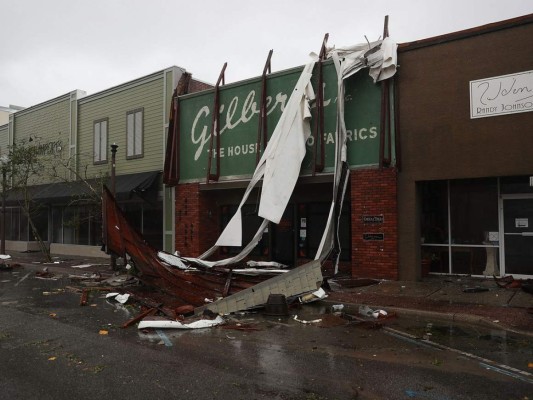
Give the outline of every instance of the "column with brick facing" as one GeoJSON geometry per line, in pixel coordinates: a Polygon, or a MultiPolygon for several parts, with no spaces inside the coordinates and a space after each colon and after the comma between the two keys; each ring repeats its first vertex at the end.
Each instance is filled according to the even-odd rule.
{"type": "Polygon", "coordinates": [[[176,187],[175,216],[176,214],[175,227],[176,250],[183,256],[192,257],[196,257],[200,255],[214,244],[219,234],[219,211],[215,199],[215,192],[201,192],[198,182],[189,184],[181,184],[176,187]]]}
{"type": "Polygon", "coordinates": [[[356,170],[351,171],[351,200],[352,212],[351,216],[352,238],[352,276],[398,280],[398,229],[397,222],[398,218],[397,211],[397,170],[392,168],[379,169],[356,170]],[[367,240],[363,238],[365,233],[376,233],[383,234],[384,240],[367,240]],[[371,223],[362,221],[364,216],[383,216],[383,222],[371,223]]]}

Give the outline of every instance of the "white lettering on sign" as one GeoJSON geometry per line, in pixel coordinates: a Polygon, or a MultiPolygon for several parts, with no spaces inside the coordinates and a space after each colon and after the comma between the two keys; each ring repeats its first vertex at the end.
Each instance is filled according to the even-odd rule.
{"type": "Polygon", "coordinates": [[[516,113],[533,111],[533,71],[526,71],[524,72],[478,80],[470,82],[470,115],[472,119],[486,117],[516,113]]]}
{"type": "MultiPolygon", "coordinates": [[[[237,95],[231,100],[226,111],[224,103],[220,106],[219,113],[221,115],[225,114],[225,125],[220,127],[220,135],[250,121],[252,117],[260,112],[255,98],[256,94],[255,90],[251,90],[246,97],[241,106],[240,99],[237,95]]],[[[210,139],[211,133],[212,116],[210,116],[210,110],[208,106],[204,106],[198,112],[193,122],[191,129],[191,140],[193,144],[198,146],[193,157],[196,162],[204,150],[210,139]]],[[[283,112],[288,98],[287,95],[280,92],[276,95],[274,100],[270,95],[266,98],[267,115],[269,115],[277,109],[283,112]]],[[[244,155],[249,151],[243,152],[244,155]]]]}
{"type": "MultiPolygon", "coordinates": [[[[244,100],[237,96],[233,97],[226,108],[224,104],[221,105],[219,111],[220,116],[225,114],[225,121],[224,125],[220,127],[220,135],[232,130],[241,124],[245,124],[250,121],[255,114],[259,114],[260,110],[256,100],[256,90],[251,90],[247,95],[244,100]]],[[[206,146],[209,142],[211,134],[212,118],[210,110],[208,106],[204,106],[198,112],[193,122],[190,135],[192,143],[197,146],[194,156],[195,162],[199,159],[203,151],[207,151],[206,146]]],[[[275,96],[267,96],[266,101],[267,116],[278,109],[282,113],[288,100],[288,95],[279,91],[275,96]]],[[[227,155],[252,153],[256,151],[256,147],[246,149],[243,147],[239,149],[235,146],[232,151],[228,148],[227,155]]],[[[331,103],[332,99],[324,99],[324,106],[326,107],[331,103]]],[[[325,136],[326,141],[333,141],[333,138],[325,136]]],[[[373,137],[371,131],[368,137],[373,137]]],[[[242,146],[252,146],[243,144],[242,146]]],[[[359,138],[363,139],[362,134],[359,138]]],[[[333,99],[333,103],[337,100],[333,99]]]]}

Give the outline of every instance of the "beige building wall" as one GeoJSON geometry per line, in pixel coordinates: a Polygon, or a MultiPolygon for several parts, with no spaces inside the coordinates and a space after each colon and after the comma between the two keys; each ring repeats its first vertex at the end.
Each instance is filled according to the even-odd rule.
{"type": "Polygon", "coordinates": [[[77,98],[83,96],[85,92],[75,91],[17,112],[12,116],[10,126],[13,138],[11,143],[38,146],[43,158],[43,164],[48,166],[36,177],[29,183],[39,184],[70,179],[70,174],[66,166],[73,155],[70,151],[71,145],[76,135],[71,122],[73,108],[75,112],[77,98]],[[52,166],[58,167],[54,171],[52,166]]]}
{"type": "Polygon", "coordinates": [[[101,176],[110,173],[111,167],[111,156],[110,145],[114,143],[118,145],[116,160],[116,171],[117,175],[159,170],[163,168],[167,121],[166,115],[173,89],[181,74],[181,70],[175,66],[167,70],[161,71],[87,97],[79,101],[78,118],[78,167],[80,172],[86,171],[87,177],[101,176]],[[143,110],[143,149],[142,156],[130,159],[126,158],[127,142],[127,114],[135,110],[143,110]],[[107,162],[100,164],[94,162],[94,122],[107,119],[107,162]]]}

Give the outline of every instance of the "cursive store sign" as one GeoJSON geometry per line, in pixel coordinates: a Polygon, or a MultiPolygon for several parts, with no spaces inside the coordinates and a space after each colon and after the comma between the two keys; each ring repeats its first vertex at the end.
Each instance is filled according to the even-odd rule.
{"type": "Polygon", "coordinates": [[[523,72],[478,80],[470,82],[470,114],[471,118],[478,118],[533,111],[533,70],[523,72]]]}
{"type": "MultiPolygon", "coordinates": [[[[214,111],[214,89],[183,96],[180,101],[180,182],[191,182],[205,179],[209,155],[214,160],[218,158],[220,165],[220,174],[222,179],[232,179],[250,176],[255,169],[257,154],[265,150],[261,139],[258,145],[258,125],[261,106],[261,81],[259,77],[249,80],[223,86],[219,90],[219,109],[214,111]],[[218,115],[220,146],[217,150],[214,140],[212,153],[210,151],[213,127],[213,115],[216,111],[218,115]]],[[[346,80],[345,103],[345,120],[347,132],[347,160],[350,166],[375,165],[379,162],[379,133],[381,94],[380,85],[375,85],[366,72],[362,71],[346,80]]],[[[337,94],[337,75],[333,62],[325,62],[323,67],[324,79],[324,129],[323,133],[324,155],[324,172],[329,173],[333,171],[335,155],[337,94]]],[[[301,67],[269,75],[265,94],[266,100],[267,136],[271,136],[285,108],[293,89],[301,74],[301,67]]],[[[310,136],[306,144],[306,155],[303,161],[301,170],[303,175],[312,173],[314,165],[314,154],[321,144],[315,148],[315,136],[310,136]]],[[[316,107],[313,103],[310,110],[314,118],[316,114],[316,107]]],[[[316,93],[317,77],[313,79],[314,89],[316,93]]],[[[311,125],[314,130],[314,119],[311,125]]]]}

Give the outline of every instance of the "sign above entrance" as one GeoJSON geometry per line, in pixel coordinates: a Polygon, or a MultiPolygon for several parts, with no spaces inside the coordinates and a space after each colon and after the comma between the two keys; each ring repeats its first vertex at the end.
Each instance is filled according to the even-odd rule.
{"type": "Polygon", "coordinates": [[[518,73],[470,81],[470,116],[472,119],[533,111],[533,71],[527,71],[518,73]]]}
{"type": "MultiPolygon", "coordinates": [[[[220,134],[220,144],[219,155],[221,180],[225,180],[251,176],[255,169],[257,153],[262,153],[264,146],[258,145],[258,125],[262,92],[261,77],[223,86],[219,90],[219,109],[214,111],[215,90],[209,90],[180,97],[180,133],[179,146],[180,182],[204,181],[206,177],[213,124],[213,113],[217,111],[220,134]]],[[[374,84],[367,72],[364,71],[345,80],[345,117],[347,137],[347,161],[351,167],[374,165],[379,164],[381,92],[381,86],[374,84]]],[[[331,173],[334,167],[337,113],[337,74],[332,61],[326,61],[323,66],[324,86],[324,172],[331,173]]],[[[266,80],[266,108],[267,136],[270,137],[301,74],[302,66],[290,70],[269,74],[266,80]]],[[[317,147],[313,135],[306,142],[306,155],[302,163],[301,175],[309,175],[313,173],[314,153],[317,147]]],[[[315,93],[318,83],[316,67],[312,80],[315,93]]],[[[313,118],[311,128],[315,127],[316,106],[312,105],[311,111],[313,118]]],[[[212,155],[214,161],[218,151],[214,149],[212,155]]]]}

